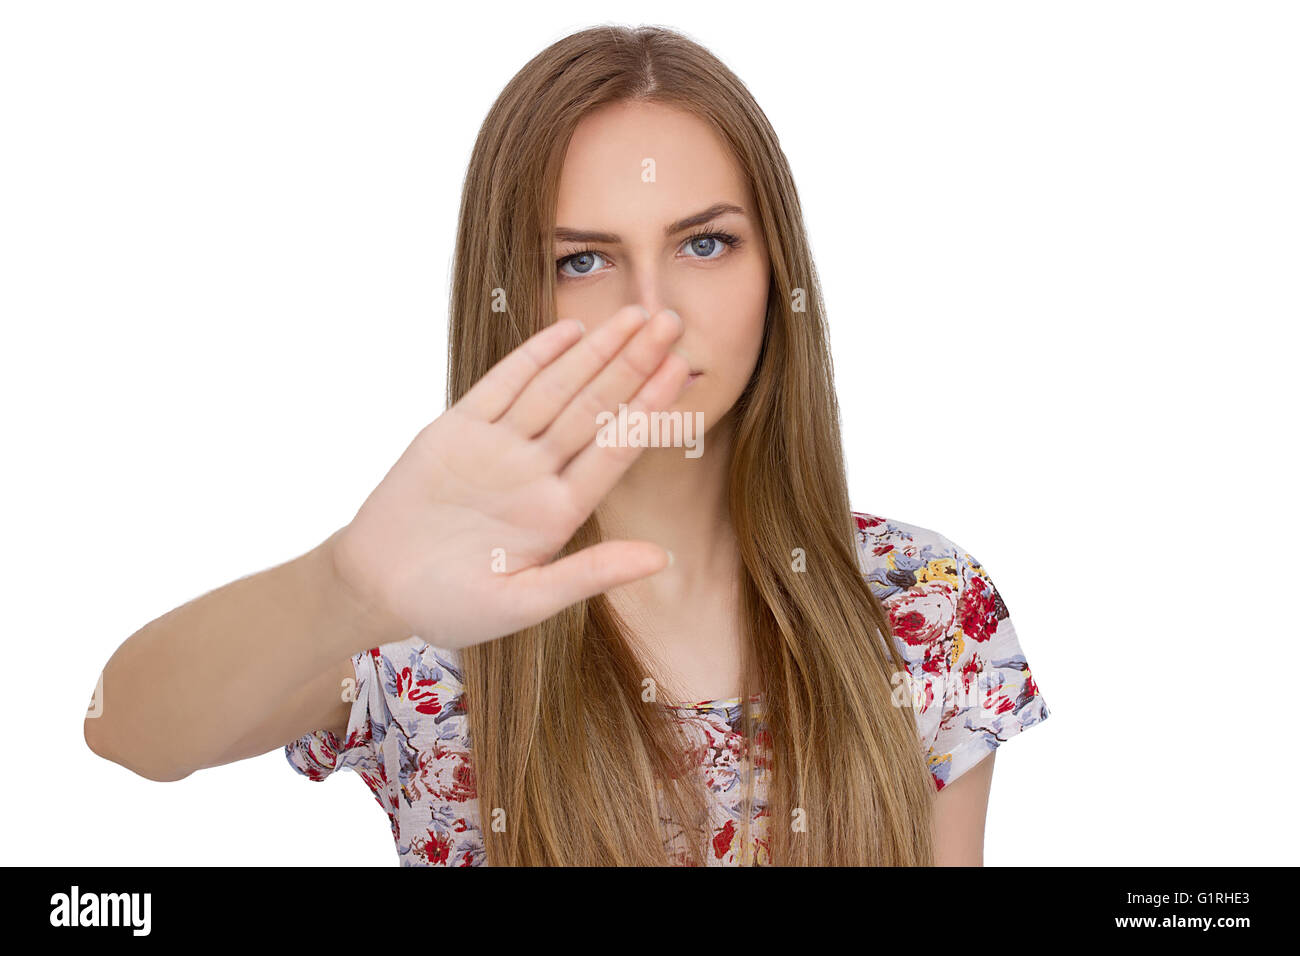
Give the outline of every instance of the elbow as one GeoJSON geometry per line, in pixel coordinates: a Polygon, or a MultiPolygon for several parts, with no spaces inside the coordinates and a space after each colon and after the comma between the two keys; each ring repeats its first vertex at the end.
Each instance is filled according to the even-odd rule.
{"type": "Polygon", "coordinates": [[[83,735],[86,745],[94,754],[129,770],[136,775],[155,782],[174,782],[186,778],[193,772],[192,768],[165,767],[130,758],[110,743],[110,736],[106,731],[102,716],[88,716],[83,723],[83,735]]]}

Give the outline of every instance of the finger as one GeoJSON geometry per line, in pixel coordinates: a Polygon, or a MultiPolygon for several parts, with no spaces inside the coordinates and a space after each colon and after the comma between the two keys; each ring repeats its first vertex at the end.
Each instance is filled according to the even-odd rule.
{"type": "MultiPolygon", "coordinates": [[[[645,448],[633,446],[600,446],[593,437],[588,446],[579,452],[561,471],[559,477],[568,487],[576,508],[580,508],[584,514],[590,514],[645,448]]],[[[629,414],[638,411],[650,412],[669,408],[682,392],[689,373],[688,361],[678,353],[673,352],[666,357],[660,367],[628,405],[629,414]]]]}
{"type": "Polygon", "coordinates": [[[558,463],[567,462],[592,440],[598,429],[598,416],[603,412],[618,413],[618,406],[631,400],[660,367],[664,357],[683,332],[682,320],[673,313],[666,311],[655,316],[601,372],[573,398],[539,440],[558,463]]]}
{"type": "Polygon", "coordinates": [[[634,305],[622,309],[535,376],[500,420],[523,437],[531,439],[550,426],[555,417],[568,405],[576,394],[613,359],[617,356],[634,334],[646,324],[649,314],[643,307],[634,305]]]}
{"type": "Polygon", "coordinates": [[[539,621],[548,618],[577,602],[661,571],[671,563],[671,557],[665,549],[651,542],[615,540],[598,543],[546,565],[535,566],[512,576],[512,588],[517,588],[519,610],[530,620],[539,621]]]}
{"type": "Polygon", "coordinates": [[[471,417],[490,422],[496,421],[511,405],[527,385],[538,373],[582,338],[585,329],[577,319],[564,319],[550,325],[533,335],[499,361],[470,388],[455,406],[458,410],[471,417]]]}

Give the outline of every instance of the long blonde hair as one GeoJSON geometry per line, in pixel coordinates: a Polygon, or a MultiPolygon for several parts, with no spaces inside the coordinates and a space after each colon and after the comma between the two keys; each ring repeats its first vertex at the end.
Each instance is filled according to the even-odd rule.
{"type": "MultiPolygon", "coordinates": [[[[583,115],[606,103],[633,100],[673,105],[702,118],[726,142],[749,177],[772,266],[764,342],[753,377],[737,403],[728,499],[743,566],[739,591],[748,656],[761,685],[762,721],[750,706],[751,686],[745,685],[739,727],[770,781],[767,796],[767,861],[779,865],[930,865],[932,784],[920,751],[913,711],[892,701],[891,675],[904,671],[887,614],[862,577],[847,491],[823,304],[793,179],[774,130],[740,80],[706,49],[669,29],[600,26],[567,36],[539,53],[506,85],[483,123],[466,173],[459,219],[450,314],[448,401],[453,404],[497,361],[556,317],[552,235],[561,167],[569,139],[583,115]],[[806,553],[807,571],[791,570],[795,547],[806,553]],[[792,311],[792,289],[803,289],[804,311],[792,311]]],[[[493,865],[701,864],[709,851],[707,793],[682,756],[687,739],[671,709],[642,702],[645,670],[607,596],[599,595],[522,632],[464,650],[462,660],[478,798],[485,818],[504,812],[505,827],[483,826],[488,862],[493,865]],[[667,849],[669,831],[687,843],[673,855],[667,849]]],[[[594,514],[561,552],[568,555],[602,539],[594,514]]],[[[753,772],[746,775],[741,852],[749,851],[753,772]]]]}

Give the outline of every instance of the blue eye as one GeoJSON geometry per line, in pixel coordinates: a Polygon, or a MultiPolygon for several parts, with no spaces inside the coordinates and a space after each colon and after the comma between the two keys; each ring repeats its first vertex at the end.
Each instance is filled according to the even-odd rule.
{"type": "Polygon", "coordinates": [[[721,232],[711,232],[691,236],[685,241],[684,245],[702,254],[690,257],[702,259],[718,259],[728,249],[738,247],[741,242],[739,238],[729,233],[721,232]],[[708,254],[716,251],[717,254],[712,255],[708,254]]]}
{"type": "Polygon", "coordinates": [[[564,272],[564,268],[569,265],[573,265],[578,273],[578,277],[589,274],[594,270],[593,259],[604,259],[601,255],[593,250],[584,250],[561,259],[558,264],[562,275],[569,275],[564,272]]]}
{"type": "MultiPolygon", "coordinates": [[[[720,259],[727,249],[736,248],[741,244],[741,240],[732,234],[723,232],[712,232],[694,235],[683,241],[683,247],[691,249],[695,254],[691,254],[686,257],[709,261],[720,259]]],[[[556,260],[560,277],[568,279],[576,279],[595,274],[599,271],[596,267],[594,260],[605,260],[606,256],[590,248],[585,248],[556,260]],[[569,267],[574,268],[572,272],[566,271],[569,267]]]]}
{"type": "Polygon", "coordinates": [[[716,236],[703,236],[687,241],[687,247],[700,254],[694,257],[706,259],[718,257],[708,254],[715,251],[720,254],[725,248],[720,238],[716,236]]]}

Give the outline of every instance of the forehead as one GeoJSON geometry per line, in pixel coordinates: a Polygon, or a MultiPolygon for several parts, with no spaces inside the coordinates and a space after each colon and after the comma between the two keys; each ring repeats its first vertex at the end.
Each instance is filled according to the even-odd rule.
{"type": "Polygon", "coordinates": [[[655,103],[623,102],[605,105],[583,117],[577,127],[566,152],[559,188],[556,220],[567,227],[624,229],[634,222],[654,228],[720,201],[728,201],[752,210],[748,181],[724,142],[706,122],[683,109],[655,103]],[[653,161],[654,181],[645,181],[646,160],[653,161]]]}

